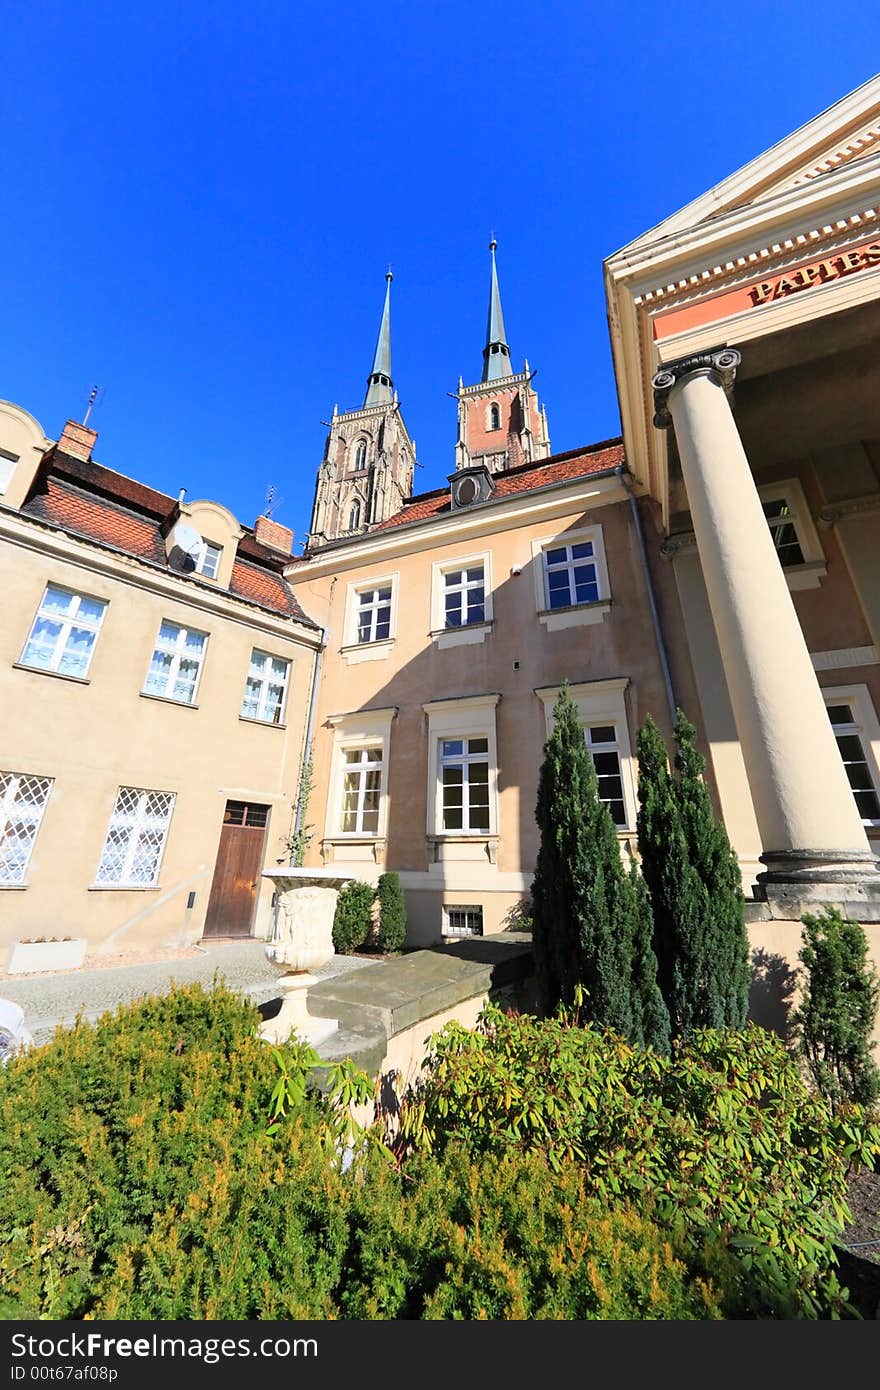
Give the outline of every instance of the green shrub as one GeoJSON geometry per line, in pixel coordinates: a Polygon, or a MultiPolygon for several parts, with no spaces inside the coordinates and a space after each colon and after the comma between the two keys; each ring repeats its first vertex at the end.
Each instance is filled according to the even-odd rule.
{"type": "Polygon", "coordinates": [[[631,1210],[608,1211],[604,1203],[588,1195],[588,1179],[581,1165],[567,1162],[554,1177],[540,1155],[509,1152],[500,1157],[471,1158],[461,1145],[451,1144],[442,1161],[418,1155],[407,1162],[405,1185],[385,1167],[359,1194],[350,1274],[341,1300],[343,1316],[358,1319],[705,1319],[722,1317],[720,1297],[709,1281],[691,1275],[664,1231],[631,1210]]]}
{"type": "Polygon", "coordinates": [[[870,1106],[880,1094],[880,1070],[872,1056],[871,1037],[876,1016],[880,982],[869,960],[867,940],[861,924],[844,919],[837,909],[828,909],[816,916],[805,914],[800,959],[807,976],[802,1002],[792,1016],[793,1033],[815,1086],[834,1108],[853,1102],[870,1106]]]}
{"type": "Polygon", "coordinates": [[[372,928],[372,913],[375,896],[375,888],[364,882],[354,880],[344,884],[339,892],[332,931],[333,944],[336,951],[343,954],[349,954],[355,951],[367,940],[372,928]]]}
{"type": "Polygon", "coordinates": [[[847,1223],[846,1183],[849,1166],[880,1151],[880,1133],[857,1111],[836,1119],[823,1101],[809,1091],[779,1038],[754,1027],[740,1032],[699,1031],[670,1058],[561,1018],[546,1021],[508,1016],[491,1006],[475,1031],[450,1024],[437,1038],[424,1080],[404,1099],[403,1143],[444,1158],[448,1144],[459,1140],[472,1156],[500,1156],[512,1150],[543,1153],[557,1174],[571,1160],[584,1164],[588,1192],[613,1208],[633,1203],[670,1228],[681,1226],[697,1268],[708,1243],[715,1243],[714,1267],[733,1255],[737,1277],[728,1284],[728,1306],[750,1312],[813,1314],[840,1307],[833,1243],[847,1223]]]}
{"type": "Polygon", "coordinates": [[[405,897],[400,881],[399,874],[395,872],[386,872],[379,877],[378,884],[379,919],[378,928],[378,945],[381,952],[389,954],[396,952],[402,947],[406,936],[407,920],[405,897]]]}

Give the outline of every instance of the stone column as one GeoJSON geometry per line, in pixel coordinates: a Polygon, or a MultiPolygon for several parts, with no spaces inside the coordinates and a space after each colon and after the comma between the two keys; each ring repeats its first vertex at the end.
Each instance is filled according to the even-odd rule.
{"type": "Polygon", "coordinates": [[[855,805],[801,629],[732,414],[729,398],[740,354],[732,348],[697,355],[666,366],[653,377],[657,428],[674,427],[697,545],[762,841],[765,866],[755,893],[767,898],[774,916],[797,917],[812,903],[836,902],[867,921],[880,911],[880,877],[855,805]]]}

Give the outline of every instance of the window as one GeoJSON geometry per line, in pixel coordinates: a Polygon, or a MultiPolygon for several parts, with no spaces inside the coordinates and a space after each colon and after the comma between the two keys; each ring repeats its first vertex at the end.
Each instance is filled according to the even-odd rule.
{"type": "Polygon", "coordinates": [[[762,502],[763,509],[777,553],[783,567],[805,563],[791,506],[786,497],[777,497],[762,502]]]}
{"type": "Polygon", "coordinates": [[[357,445],[355,457],[355,471],[362,471],[366,468],[367,456],[367,442],[364,440],[360,440],[357,445]]]}
{"type": "Polygon", "coordinates": [[[85,678],[107,605],[105,601],[84,596],[51,584],[47,587],[21,658],[21,664],[74,677],[85,678]]]}
{"type": "Polygon", "coordinates": [[[762,507],[773,542],[790,588],[794,590],[818,587],[827,571],[823,549],[802,487],[798,479],[794,478],[780,482],[763,485],[758,489],[762,507]]]}
{"type": "Polygon", "coordinates": [[[449,570],[444,573],[444,626],[449,629],[473,623],[483,622],[485,618],[485,602],[484,569],[481,563],[467,568],[449,570]]]}
{"type": "Polygon", "coordinates": [[[444,916],[443,935],[454,938],[483,936],[483,910],[481,906],[451,906],[444,908],[444,916]]]}
{"type": "Polygon", "coordinates": [[[486,832],[490,829],[488,741],[485,737],[441,740],[440,759],[441,802],[441,823],[443,831],[486,832]]]}
{"type": "Polygon", "coordinates": [[[427,826],[429,838],[438,842],[435,848],[436,860],[473,858],[477,853],[472,840],[478,836],[492,840],[487,852],[490,862],[494,863],[498,831],[497,778],[498,759],[495,709],[501,697],[495,693],[429,702],[422,707],[428,715],[429,783],[427,826]]]}
{"type": "Polygon", "coordinates": [[[585,742],[592,758],[598,779],[599,798],[608,808],[615,825],[618,829],[627,827],[627,818],[624,799],[619,747],[616,725],[587,725],[584,729],[585,742]]]}
{"type": "Polygon", "coordinates": [[[222,824],[252,828],[263,828],[267,827],[270,807],[267,805],[247,803],[235,801],[227,801],[222,824]]]}
{"type": "MultiPolygon", "coordinates": [[[[635,768],[631,750],[624,692],[630,681],[624,677],[569,685],[569,692],[577,707],[586,745],[590,753],[597,773],[599,798],[607,805],[616,828],[621,832],[635,830],[637,812],[635,768]]],[[[553,711],[561,687],[542,687],[535,692],[544,706],[546,731],[549,738],[554,726],[553,711]]]]}
{"type": "Polygon", "coordinates": [[[54,779],[0,771],[0,886],[23,885],[30,857],[54,779]]]}
{"type": "Polygon", "coordinates": [[[223,548],[207,541],[203,540],[195,561],[195,572],[207,578],[216,579],[219,569],[220,559],[223,548]]]}
{"type": "Polygon", "coordinates": [[[863,825],[867,827],[880,826],[880,770],[877,763],[877,742],[880,731],[867,688],[863,686],[844,689],[822,691],[844,766],[863,825]]]}
{"type": "Polygon", "coordinates": [[[387,785],[390,756],[391,725],[397,712],[396,707],[388,707],[332,716],[328,719],[335,732],[328,795],[325,808],[324,843],[342,846],[335,857],[364,862],[377,862],[377,846],[386,834],[387,808],[387,785]],[[371,845],[356,844],[358,840],[371,840],[371,845]]]}
{"type": "Polygon", "coordinates": [[[391,629],[391,611],[392,589],[389,585],[361,590],[358,595],[357,630],[357,642],[361,644],[389,639],[391,629]]]}
{"type": "Polygon", "coordinates": [[[345,664],[357,664],[362,662],[387,658],[397,634],[397,621],[399,573],[372,576],[367,580],[348,583],[346,591],[341,648],[345,664]]]}
{"type": "Polygon", "coordinates": [[[0,448],[0,494],[4,493],[14,472],[19,456],[4,449],[0,448]]]}
{"type": "Polygon", "coordinates": [[[119,791],[96,875],[96,886],[135,887],[150,887],[157,883],[160,863],[167,836],[175,800],[175,793],[122,787],[119,791]]]}
{"type": "Polygon", "coordinates": [[[207,637],[204,633],[181,627],[164,620],[161,626],[143,690],[144,694],[158,696],[188,704],[194,704],[201,671],[207,637]]]}
{"type": "Polygon", "coordinates": [[[546,582],[546,606],[551,609],[596,601],[599,597],[599,587],[592,540],[576,544],[559,546],[545,550],[544,555],[546,582]]]}
{"type": "Polygon", "coordinates": [[[383,747],[371,745],[366,747],[344,750],[343,757],[342,811],[340,829],[344,833],[374,835],[378,833],[383,747]]]}
{"type": "Polygon", "coordinates": [[[283,721],[291,661],[254,649],[252,653],[241,712],[242,717],[262,722],[280,725],[283,721]]]}
{"type": "Polygon", "coordinates": [[[490,407],[489,416],[489,430],[499,430],[501,426],[501,415],[499,405],[493,402],[490,407]]]}
{"type": "Polygon", "coordinates": [[[361,506],[360,502],[356,500],[352,505],[350,510],[348,526],[348,530],[355,530],[360,526],[361,518],[361,506]]]}

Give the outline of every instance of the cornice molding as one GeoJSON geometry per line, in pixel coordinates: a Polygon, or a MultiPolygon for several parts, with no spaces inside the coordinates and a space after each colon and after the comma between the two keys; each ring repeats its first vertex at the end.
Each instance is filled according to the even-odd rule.
{"type": "Polygon", "coordinates": [[[817,520],[823,529],[829,529],[842,520],[855,516],[871,514],[880,511],[880,492],[866,496],[839,501],[822,508],[817,514],[817,520]]]}

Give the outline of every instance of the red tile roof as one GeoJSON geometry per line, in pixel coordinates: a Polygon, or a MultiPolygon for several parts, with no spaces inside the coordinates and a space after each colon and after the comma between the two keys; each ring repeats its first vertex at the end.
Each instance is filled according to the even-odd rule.
{"type": "MultiPolygon", "coordinates": [[[[94,463],[85,462],[53,449],[47,453],[32,489],[21,510],[27,516],[168,570],[162,523],[173,517],[177,500],[94,463]]],[[[228,592],[242,600],[314,627],[297,603],[281,572],[288,558],[264,546],[248,531],[239,541],[228,592]]],[[[207,582],[187,578],[187,583],[207,582]]]]}
{"type": "MultiPolygon", "coordinates": [[[[612,440],[587,448],[569,451],[535,463],[520,466],[493,476],[494,489],[492,501],[598,473],[607,472],[625,463],[624,447],[621,440],[612,440]]],[[[371,529],[371,533],[449,513],[451,509],[450,488],[444,488],[416,496],[406,501],[400,511],[371,529]]]]}

